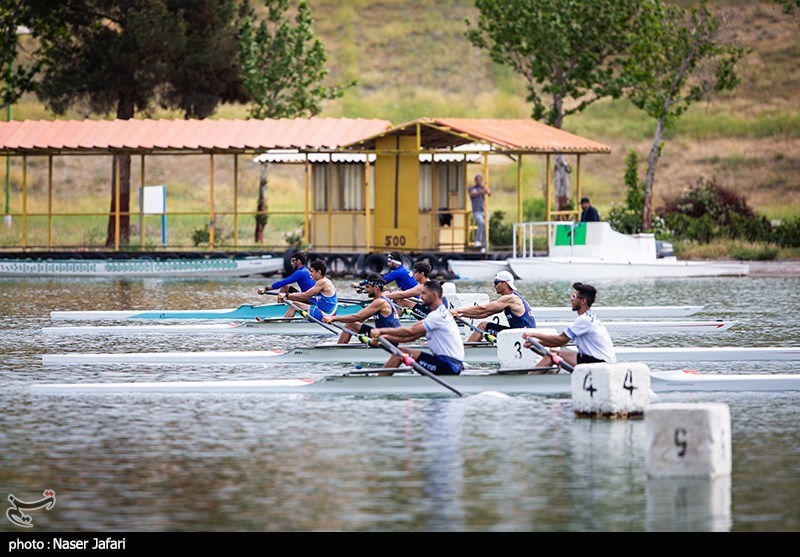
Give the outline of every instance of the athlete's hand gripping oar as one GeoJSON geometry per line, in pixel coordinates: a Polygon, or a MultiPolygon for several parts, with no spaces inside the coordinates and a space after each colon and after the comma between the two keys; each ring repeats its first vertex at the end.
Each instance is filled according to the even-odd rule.
{"type": "Polygon", "coordinates": [[[483,331],[478,327],[458,316],[453,313],[453,316],[456,322],[464,325],[474,331],[478,333],[489,342],[495,346],[497,339],[495,335],[487,331],[483,331]]]}
{"type": "Polygon", "coordinates": [[[574,371],[574,367],[557,354],[550,351],[541,344],[533,337],[527,337],[525,340],[525,345],[531,350],[544,357],[548,357],[558,366],[571,373],[574,371]],[[530,346],[526,345],[530,344],[530,346]]]}
{"type": "Polygon", "coordinates": [[[417,363],[411,356],[405,353],[393,344],[381,336],[375,337],[382,348],[389,352],[400,357],[406,365],[410,366],[416,371],[432,379],[461,397],[464,395],[462,393],[417,363]]]}
{"type": "MultiPolygon", "coordinates": [[[[341,298],[338,298],[338,301],[345,304],[357,304],[362,306],[367,305],[373,301],[369,299],[341,298]]],[[[278,296],[285,293],[279,291],[269,290],[271,291],[266,290],[262,292],[260,289],[256,292],[260,295],[278,296]]]]}
{"type": "Polygon", "coordinates": [[[330,332],[334,334],[338,334],[338,332],[330,327],[328,324],[326,324],[312,315],[306,310],[304,310],[295,304],[287,298],[283,301],[294,309],[298,313],[309,321],[318,324],[330,332]]]}
{"type": "Polygon", "coordinates": [[[329,324],[339,329],[343,332],[347,333],[356,337],[361,342],[369,347],[372,347],[370,336],[354,331],[348,327],[339,324],[335,322],[329,322],[329,324]]]}

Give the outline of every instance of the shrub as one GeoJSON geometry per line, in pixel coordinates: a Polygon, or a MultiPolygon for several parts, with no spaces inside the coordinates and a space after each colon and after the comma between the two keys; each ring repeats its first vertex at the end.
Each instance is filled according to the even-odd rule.
{"type": "MultiPolygon", "coordinates": [[[[195,247],[197,247],[202,244],[207,246],[210,242],[210,234],[209,225],[205,224],[202,228],[195,229],[192,233],[192,241],[195,247]]],[[[222,244],[225,239],[225,232],[220,228],[215,228],[215,244],[222,244]]]]}
{"type": "Polygon", "coordinates": [[[779,245],[783,247],[791,247],[795,248],[800,247],[800,217],[796,217],[793,219],[784,221],[774,229],[774,241],[779,245]]]}
{"type": "Polygon", "coordinates": [[[505,215],[505,211],[494,211],[491,215],[489,225],[489,240],[492,246],[511,246],[513,239],[513,225],[510,223],[504,223],[505,215]]]}

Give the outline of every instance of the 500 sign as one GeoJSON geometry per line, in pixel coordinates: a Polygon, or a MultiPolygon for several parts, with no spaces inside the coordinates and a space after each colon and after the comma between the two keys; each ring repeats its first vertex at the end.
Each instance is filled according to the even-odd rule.
{"type": "Polygon", "coordinates": [[[406,239],[405,235],[386,235],[384,239],[384,247],[402,247],[406,245],[406,239]]]}

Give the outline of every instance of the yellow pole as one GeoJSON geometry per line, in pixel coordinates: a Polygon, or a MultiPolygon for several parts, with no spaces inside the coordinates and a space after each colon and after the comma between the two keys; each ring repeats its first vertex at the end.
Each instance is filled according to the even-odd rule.
{"type": "Polygon", "coordinates": [[[234,249],[238,249],[238,154],[234,154],[234,223],[234,249]]]}
{"type": "Polygon", "coordinates": [[[518,154],[517,167],[517,222],[522,222],[523,218],[522,186],[522,153],[518,154]]]}
{"type": "Polygon", "coordinates": [[[209,209],[210,213],[209,230],[209,248],[212,252],[214,250],[215,232],[214,197],[214,156],[212,152],[210,155],[210,192],[209,209]]]}
{"type": "MultiPolygon", "coordinates": [[[[484,217],[485,221],[484,225],[485,233],[485,244],[484,248],[488,253],[490,244],[489,238],[490,238],[490,195],[486,195],[484,202],[484,217]]],[[[483,157],[483,164],[484,184],[491,189],[491,184],[489,174],[488,155],[484,154],[483,157]]]]}
{"type": "Polygon", "coordinates": [[[327,239],[328,249],[331,249],[332,245],[332,203],[333,173],[334,168],[332,162],[332,155],[329,153],[329,161],[327,167],[326,181],[327,215],[327,239]]]}
{"type": "Polygon", "coordinates": [[[309,216],[310,202],[310,165],[308,161],[308,153],[305,156],[305,174],[304,178],[305,188],[304,215],[304,247],[308,246],[310,242],[310,220],[309,216]]]}
{"type": "Polygon", "coordinates": [[[139,194],[140,204],[140,211],[139,215],[140,225],[140,245],[142,250],[144,250],[145,244],[145,226],[143,210],[143,198],[145,183],[145,155],[142,153],[140,164],[140,190],[139,194]]]}
{"type": "MultiPolygon", "coordinates": [[[[577,154],[576,170],[577,178],[576,176],[577,192],[577,200],[579,204],[579,202],[582,196],[581,175],[580,171],[581,155],[577,154]]],[[[581,217],[578,216],[577,220],[581,217]]]]}
{"type": "Polygon", "coordinates": [[[546,220],[549,222],[551,219],[551,193],[550,170],[550,155],[549,152],[546,156],[546,194],[545,198],[546,208],[546,220]]]}
{"type": "Polygon", "coordinates": [[[120,159],[119,155],[115,155],[116,164],[115,169],[115,251],[119,251],[120,237],[120,159]]]}
{"type": "Polygon", "coordinates": [[[23,156],[23,176],[22,183],[23,187],[22,208],[22,242],[23,248],[27,248],[27,156],[23,156]]]}
{"type": "Polygon", "coordinates": [[[365,193],[364,197],[365,201],[365,247],[367,252],[370,252],[371,240],[370,206],[370,187],[371,183],[370,178],[370,169],[369,154],[365,154],[365,193]]]}
{"type": "Polygon", "coordinates": [[[52,188],[53,184],[52,179],[52,172],[53,164],[52,155],[48,155],[48,242],[47,240],[48,249],[52,249],[52,188]]]}

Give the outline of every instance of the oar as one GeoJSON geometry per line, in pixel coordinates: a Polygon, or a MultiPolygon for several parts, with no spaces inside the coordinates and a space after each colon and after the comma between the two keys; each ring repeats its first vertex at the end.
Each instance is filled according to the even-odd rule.
{"type": "Polygon", "coordinates": [[[492,344],[496,344],[497,339],[496,336],[491,333],[482,330],[478,327],[459,317],[454,316],[456,322],[460,323],[466,326],[475,332],[479,333],[484,338],[492,344]]]}
{"type": "MultiPolygon", "coordinates": [[[[338,298],[338,301],[343,303],[350,304],[367,305],[373,301],[370,299],[365,299],[343,298],[338,298]]],[[[267,295],[276,296],[282,293],[278,291],[267,291],[262,294],[267,295]]]]}
{"type": "Polygon", "coordinates": [[[435,375],[430,372],[420,365],[409,355],[403,352],[393,344],[381,336],[375,338],[377,338],[379,345],[389,352],[402,358],[403,362],[418,372],[432,379],[461,397],[463,397],[462,393],[435,375]]]}
{"type": "Polygon", "coordinates": [[[354,331],[348,327],[335,322],[332,322],[328,324],[356,337],[360,341],[364,344],[371,348],[370,337],[361,333],[354,331]]]}
{"type": "Polygon", "coordinates": [[[535,352],[544,357],[550,357],[553,362],[565,370],[571,373],[574,371],[574,367],[558,355],[550,351],[541,344],[533,337],[530,337],[525,340],[531,344],[530,349],[535,352]]]}
{"type": "Polygon", "coordinates": [[[334,334],[338,334],[338,332],[327,324],[321,321],[313,316],[307,311],[302,309],[287,298],[285,302],[297,312],[309,321],[318,324],[330,332],[334,334]]]}

